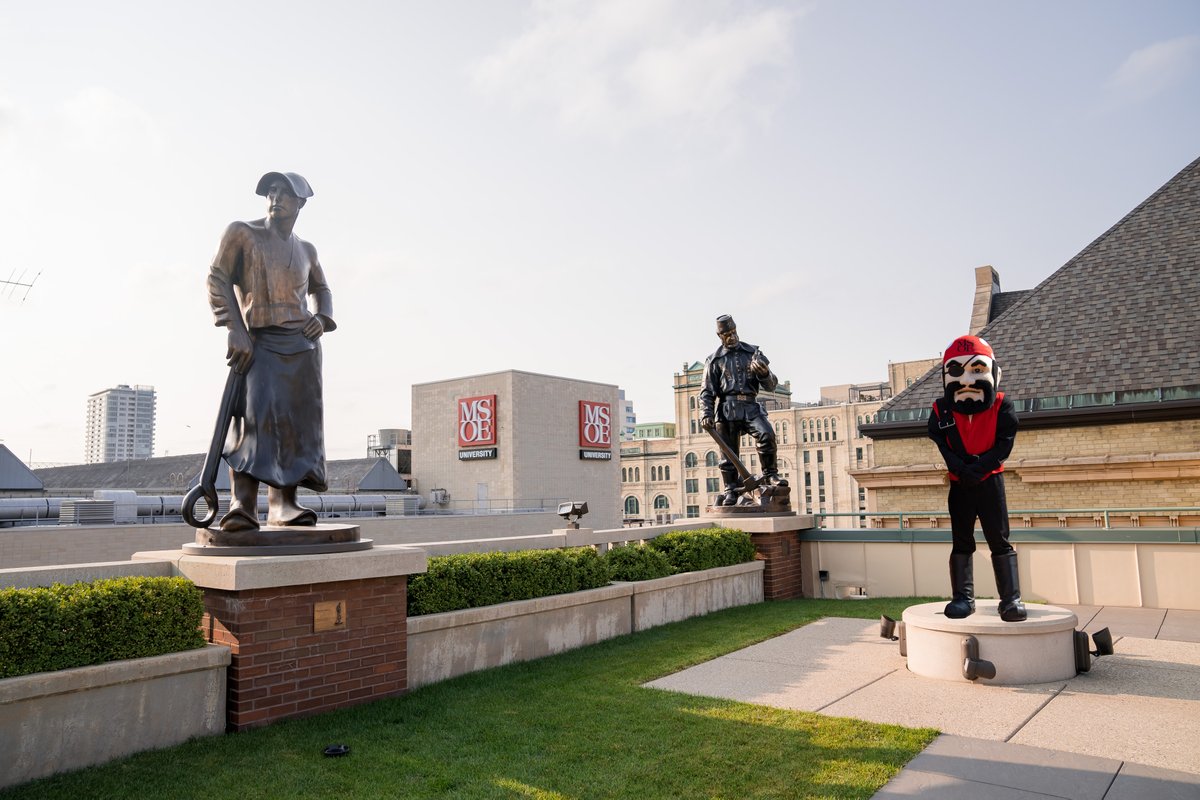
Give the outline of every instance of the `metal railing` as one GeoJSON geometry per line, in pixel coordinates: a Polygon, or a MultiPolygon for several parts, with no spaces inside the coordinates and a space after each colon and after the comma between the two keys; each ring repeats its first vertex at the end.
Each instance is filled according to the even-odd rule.
{"type": "MultiPolygon", "coordinates": [[[[1184,507],[1140,507],[1009,510],[1010,527],[1015,529],[1046,527],[1066,528],[1071,527],[1107,530],[1146,527],[1163,527],[1200,526],[1200,506],[1184,507]]],[[[826,521],[830,518],[852,518],[856,520],[855,528],[932,528],[949,527],[950,514],[946,510],[912,512],[814,512],[818,528],[827,529],[831,527],[826,521]]]]}

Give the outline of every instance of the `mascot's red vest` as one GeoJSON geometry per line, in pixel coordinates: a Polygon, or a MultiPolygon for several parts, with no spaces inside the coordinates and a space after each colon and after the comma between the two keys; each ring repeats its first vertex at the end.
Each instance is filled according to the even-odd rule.
{"type": "MultiPolygon", "coordinates": [[[[984,411],[971,415],[962,414],[956,411],[951,411],[963,447],[968,455],[978,455],[994,447],[999,407],[1004,398],[1004,392],[997,392],[995,402],[984,411]]],[[[941,400],[933,404],[933,412],[941,420],[942,411],[939,407],[941,400]]],[[[946,440],[952,449],[958,450],[952,436],[947,435],[946,440]]],[[[1003,472],[1004,466],[1002,462],[998,469],[991,471],[988,476],[1003,472]]],[[[948,477],[953,481],[959,481],[958,477],[951,473],[948,477]]]]}

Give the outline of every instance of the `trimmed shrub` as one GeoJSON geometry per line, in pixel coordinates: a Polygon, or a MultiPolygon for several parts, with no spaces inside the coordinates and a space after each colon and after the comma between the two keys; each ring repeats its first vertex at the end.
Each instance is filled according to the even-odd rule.
{"type": "Polygon", "coordinates": [[[201,590],[185,578],[124,577],[40,588],[0,589],[0,678],[57,670],[194,649],[206,645],[199,625],[204,611],[201,590]]]}
{"type": "Polygon", "coordinates": [[[708,528],[698,530],[667,533],[648,541],[647,546],[662,553],[676,572],[690,572],[743,563],[755,560],[755,550],[750,535],[742,531],[720,528],[708,528]]]}
{"type": "Polygon", "coordinates": [[[430,557],[425,573],[411,576],[408,583],[408,616],[414,616],[471,608],[601,587],[610,583],[606,564],[592,547],[553,550],[477,553],[430,557]]]}
{"type": "Polygon", "coordinates": [[[664,553],[642,544],[617,547],[606,553],[604,557],[611,579],[615,581],[641,581],[664,577],[674,574],[675,570],[664,553]]]}

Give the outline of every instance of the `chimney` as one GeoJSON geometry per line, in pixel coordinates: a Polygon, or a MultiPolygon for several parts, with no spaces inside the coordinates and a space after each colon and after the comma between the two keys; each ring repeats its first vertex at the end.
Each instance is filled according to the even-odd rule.
{"type": "Polygon", "coordinates": [[[990,314],[993,295],[1000,293],[1000,284],[998,272],[991,265],[986,265],[975,268],[975,289],[972,312],[969,329],[970,335],[975,335],[987,325],[990,320],[990,314]]]}

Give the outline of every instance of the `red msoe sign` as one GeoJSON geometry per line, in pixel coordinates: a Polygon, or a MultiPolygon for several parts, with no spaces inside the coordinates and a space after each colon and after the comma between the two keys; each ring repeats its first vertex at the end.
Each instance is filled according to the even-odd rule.
{"type": "Polygon", "coordinates": [[[587,401],[579,401],[579,443],[581,447],[589,448],[610,448],[612,444],[611,434],[612,428],[610,404],[587,401]]]}
{"type": "Polygon", "coordinates": [[[495,445],[497,441],[496,416],[496,394],[458,399],[458,446],[465,447],[495,445]]]}

